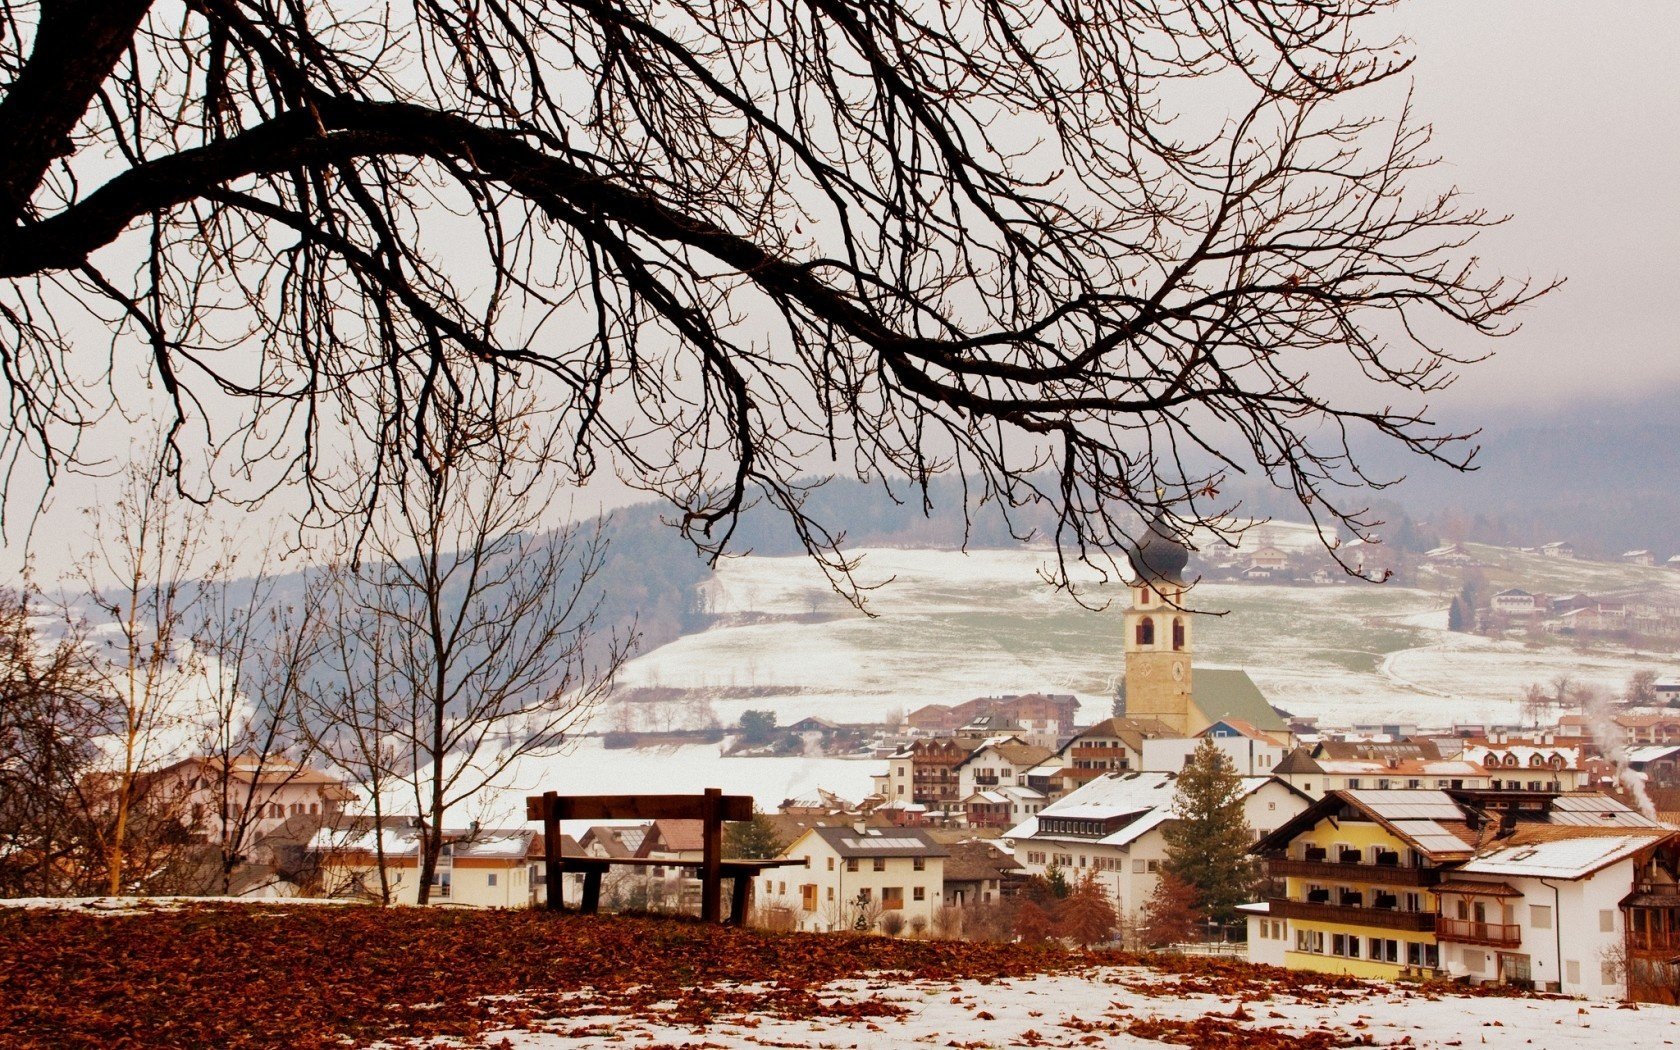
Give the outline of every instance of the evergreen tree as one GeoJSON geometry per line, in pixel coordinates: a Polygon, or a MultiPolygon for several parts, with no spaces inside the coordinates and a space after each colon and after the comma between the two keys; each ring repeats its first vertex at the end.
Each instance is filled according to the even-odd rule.
{"type": "Polygon", "coordinates": [[[1168,852],[1162,870],[1196,889],[1196,907],[1201,914],[1223,922],[1234,918],[1236,906],[1250,899],[1259,874],[1256,859],[1248,852],[1254,837],[1244,815],[1241,779],[1229,759],[1218,749],[1211,738],[1204,738],[1181,772],[1172,811],[1173,817],[1162,829],[1168,852]]]}
{"type": "Polygon", "coordinates": [[[1452,602],[1449,610],[1448,627],[1450,631],[1461,632],[1466,631],[1466,620],[1464,604],[1461,598],[1455,597],[1452,602]]]}
{"type": "Polygon", "coordinates": [[[750,859],[769,859],[777,856],[790,844],[778,831],[775,824],[765,814],[755,812],[750,820],[726,823],[724,829],[724,855],[731,858],[750,859]]]}

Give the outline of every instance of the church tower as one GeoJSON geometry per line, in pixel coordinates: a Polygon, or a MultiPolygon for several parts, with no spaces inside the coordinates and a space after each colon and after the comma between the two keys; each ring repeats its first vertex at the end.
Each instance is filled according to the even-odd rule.
{"type": "Polygon", "coordinates": [[[1143,540],[1127,553],[1136,577],[1130,584],[1131,603],[1124,616],[1125,704],[1127,717],[1159,719],[1187,737],[1205,726],[1192,701],[1192,628],[1184,597],[1188,586],[1182,581],[1190,552],[1158,517],[1150,523],[1143,540]]]}

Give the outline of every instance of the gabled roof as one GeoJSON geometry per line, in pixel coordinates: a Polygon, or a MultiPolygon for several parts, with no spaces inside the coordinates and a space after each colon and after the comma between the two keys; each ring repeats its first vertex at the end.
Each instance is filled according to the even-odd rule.
{"type": "Polygon", "coordinates": [[[949,856],[944,866],[944,880],[947,884],[954,882],[975,882],[1001,879],[1009,873],[1021,869],[1022,865],[1008,852],[989,842],[972,839],[947,845],[949,856]]]}
{"type": "MultiPolygon", "coordinates": [[[[1517,833],[1481,851],[1458,870],[1463,873],[1496,876],[1550,878],[1573,880],[1584,878],[1601,869],[1656,845],[1671,834],[1664,829],[1634,830],[1630,829],[1570,828],[1571,834],[1560,837],[1542,837],[1536,842],[1520,828],[1517,833]]],[[[1548,828],[1553,832],[1566,829],[1548,828]]]]}
{"type": "Polygon", "coordinates": [[[1063,747],[1063,752],[1086,739],[1119,739],[1134,751],[1141,752],[1143,739],[1174,738],[1181,735],[1175,728],[1158,719],[1148,718],[1114,717],[1095,724],[1079,733],[1063,747]]]}
{"type": "Polygon", "coordinates": [[[1198,733],[1196,737],[1204,737],[1213,733],[1218,727],[1223,726],[1237,734],[1266,744],[1277,745],[1279,741],[1249,722],[1239,718],[1221,718],[1215,720],[1205,729],[1198,733]]]}
{"type": "Polygon", "coordinates": [[[1287,732],[1287,726],[1245,671],[1238,669],[1197,668],[1193,671],[1192,700],[1197,708],[1209,722],[1236,719],[1244,721],[1264,732],[1287,732]]]}
{"type": "Polygon", "coordinates": [[[655,821],[638,849],[638,853],[645,856],[653,851],[666,852],[702,852],[704,848],[704,821],[696,819],[660,819],[655,821]]]}
{"type": "Polygon", "coordinates": [[[861,834],[851,826],[838,827],[813,827],[806,833],[820,838],[842,858],[902,857],[945,857],[950,853],[919,828],[868,828],[861,834]]]}
{"type": "Polygon", "coordinates": [[[1330,792],[1257,843],[1253,849],[1256,853],[1281,851],[1298,835],[1314,827],[1320,822],[1352,811],[1379,825],[1434,862],[1469,859],[1475,835],[1468,826],[1469,813],[1444,791],[1414,790],[1340,790],[1330,792]]]}
{"type": "MultiPolygon", "coordinates": [[[[1090,781],[1005,833],[1006,838],[1063,839],[1112,846],[1126,845],[1170,819],[1178,774],[1171,772],[1131,772],[1104,775],[1090,781]],[[1085,836],[1064,836],[1039,830],[1041,819],[1057,817],[1121,822],[1109,835],[1095,839],[1085,836]]],[[[1272,783],[1303,798],[1309,797],[1285,782],[1271,776],[1239,777],[1244,798],[1272,783]]]]}
{"type": "Polygon", "coordinates": [[[1324,772],[1322,768],[1305,747],[1297,747],[1284,756],[1271,770],[1275,775],[1296,774],[1316,774],[1324,772]]]}
{"type": "Polygon", "coordinates": [[[1438,745],[1431,739],[1419,737],[1407,737],[1397,740],[1348,740],[1320,741],[1313,749],[1314,757],[1338,759],[1401,758],[1438,759],[1442,757],[1438,745]]]}

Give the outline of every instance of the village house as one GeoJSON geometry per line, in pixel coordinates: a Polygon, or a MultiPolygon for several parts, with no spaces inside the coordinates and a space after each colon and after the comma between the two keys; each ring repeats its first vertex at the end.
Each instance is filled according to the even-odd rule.
{"type": "Polygon", "coordinates": [[[1204,739],[1210,739],[1226,757],[1240,776],[1269,776],[1290,749],[1277,738],[1240,719],[1220,719],[1194,737],[1158,737],[1143,740],[1141,770],[1155,772],[1179,772],[1204,739]]]}
{"type": "Polygon", "coordinates": [[[1647,549],[1625,551],[1621,556],[1621,561],[1627,564],[1642,566],[1654,566],[1656,561],[1653,553],[1647,549]]]}
{"type": "Polygon", "coordinates": [[[962,799],[966,821],[971,826],[1008,827],[1041,808],[1046,802],[1046,794],[1031,787],[1028,782],[1028,772],[1053,756],[1052,750],[1011,738],[988,741],[970,754],[958,765],[958,796],[962,799]]]}
{"type": "Polygon", "coordinates": [[[886,914],[895,913],[904,919],[905,929],[926,928],[943,902],[944,865],[949,853],[923,830],[914,828],[877,828],[855,825],[810,827],[784,850],[781,857],[806,861],[805,868],[774,869],[756,882],[760,908],[780,910],[791,915],[794,928],[817,932],[875,928],[886,914]]]}
{"type": "MultiPolygon", "coordinates": [[[[1004,834],[1025,874],[1043,876],[1052,865],[1060,868],[1071,881],[1093,872],[1122,917],[1133,920],[1158,885],[1160,864],[1167,854],[1161,827],[1170,819],[1178,774],[1166,772],[1134,772],[1101,776],[1049,806],[1004,834]]],[[[1260,834],[1277,827],[1311,804],[1308,797],[1274,777],[1242,777],[1244,819],[1260,834]]]]}
{"type": "Polygon", "coordinates": [[[1355,790],[1333,792],[1255,846],[1282,895],[1247,907],[1252,961],[1378,978],[1433,971],[1477,982],[1494,981],[1584,995],[1627,995],[1634,943],[1654,960],[1665,949],[1680,912],[1680,897],[1674,896],[1673,831],[1604,795],[1591,793],[1355,790]]]}
{"type": "MultiPolygon", "coordinates": [[[[531,829],[502,830],[471,828],[446,830],[437,869],[432,881],[430,903],[439,906],[521,908],[533,905],[543,853],[541,834],[531,829]]],[[[377,900],[381,893],[379,858],[382,852],[392,903],[411,904],[418,902],[420,835],[411,818],[387,818],[381,837],[370,819],[354,819],[341,828],[321,828],[306,849],[316,858],[320,894],[330,898],[377,900]]]]}
{"type": "Polygon", "coordinates": [[[1508,588],[1494,594],[1489,601],[1490,608],[1494,613],[1515,617],[1527,617],[1546,610],[1537,595],[1519,588],[1508,588]]]}
{"type": "Polygon", "coordinates": [[[1260,840],[1254,851],[1265,859],[1269,879],[1282,891],[1248,912],[1251,959],[1294,968],[1348,973],[1358,977],[1392,979],[1406,972],[1436,971],[1440,963],[1434,931],[1437,908],[1433,892],[1449,868],[1472,857],[1476,835],[1467,815],[1445,791],[1355,789],[1332,791],[1260,840]]]}
{"type": "Polygon", "coordinates": [[[943,872],[943,903],[949,907],[990,904],[1012,894],[1021,877],[1021,865],[1008,850],[991,841],[981,840],[966,840],[945,845],[950,855],[945,860],[943,872]]]}
{"type": "Polygon", "coordinates": [[[1491,786],[1491,778],[1482,766],[1465,760],[1420,757],[1421,753],[1403,746],[1399,748],[1377,744],[1353,748],[1346,746],[1316,748],[1318,754],[1301,747],[1284,757],[1270,772],[1315,799],[1337,790],[1475,789],[1491,786]]]}
{"type": "Polygon", "coordinates": [[[1062,780],[1066,791],[1072,791],[1097,778],[1108,774],[1141,770],[1144,742],[1153,737],[1177,738],[1179,734],[1173,727],[1155,719],[1125,718],[1111,718],[1090,727],[1071,739],[1062,750],[1062,780]]]}
{"type": "Polygon", "coordinates": [[[1573,559],[1576,555],[1575,549],[1572,543],[1565,541],[1556,541],[1540,545],[1538,551],[1543,557],[1573,559]]]}
{"type": "Polygon", "coordinates": [[[292,817],[309,816],[330,823],[342,813],[344,805],[357,797],[341,779],[324,771],[275,757],[244,754],[226,762],[216,757],[197,756],[183,759],[145,777],[144,790],[151,799],[165,799],[187,827],[214,839],[226,838],[238,824],[247,809],[253,811],[245,825],[252,838],[272,832],[292,817]]]}
{"type": "Polygon", "coordinates": [[[1429,560],[1443,564],[1458,565],[1470,564],[1474,559],[1462,544],[1453,543],[1436,547],[1425,552],[1424,557],[1429,560]]]}
{"type": "Polygon", "coordinates": [[[1287,569],[1290,563],[1289,555],[1275,546],[1267,545],[1255,550],[1249,559],[1250,567],[1275,573],[1287,569]]]}
{"type": "MultiPolygon", "coordinates": [[[[1509,740],[1498,741],[1472,740],[1466,742],[1459,755],[1462,760],[1481,766],[1487,772],[1488,788],[1537,791],[1571,791],[1581,787],[1584,774],[1579,747],[1509,740]]],[[[1455,786],[1471,787],[1483,785],[1464,784],[1455,786]]]]}

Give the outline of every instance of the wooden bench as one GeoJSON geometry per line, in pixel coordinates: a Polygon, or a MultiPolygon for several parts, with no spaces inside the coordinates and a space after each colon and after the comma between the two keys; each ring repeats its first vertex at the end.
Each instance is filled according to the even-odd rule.
{"type": "Polygon", "coordinates": [[[803,860],[780,859],[762,860],[722,858],[722,823],[752,819],[752,796],[725,795],[715,787],[699,795],[562,796],[552,792],[527,797],[527,819],[543,821],[548,909],[563,910],[562,875],[569,870],[584,874],[580,911],[588,914],[598,911],[601,881],[610,866],[677,866],[681,862],[644,857],[620,858],[563,856],[561,846],[561,820],[700,820],[703,826],[701,918],[709,922],[721,921],[722,879],[732,879],[730,925],[743,925],[750,900],[752,879],[763,870],[807,863],[803,860]]]}

